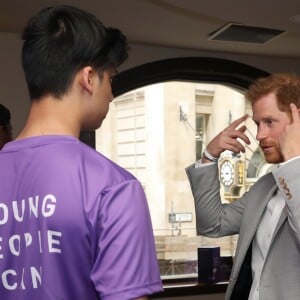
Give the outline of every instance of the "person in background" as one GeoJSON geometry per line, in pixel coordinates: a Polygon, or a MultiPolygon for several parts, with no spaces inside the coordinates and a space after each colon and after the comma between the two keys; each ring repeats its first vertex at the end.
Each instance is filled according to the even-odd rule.
{"type": "Polygon", "coordinates": [[[0,104],[0,151],[6,143],[11,141],[12,139],[12,132],[11,119],[11,115],[9,109],[4,106],[5,105],[0,104]]]}
{"type": "Polygon", "coordinates": [[[239,199],[229,204],[221,203],[217,161],[223,151],[228,150],[234,153],[245,152],[244,143],[249,144],[249,139],[245,133],[246,127],[242,124],[248,116],[246,115],[235,121],[209,142],[200,162],[192,165],[186,169],[195,201],[198,234],[214,237],[239,234],[235,257],[225,299],[278,300],[288,299],[292,300],[300,299],[300,287],[298,283],[300,276],[300,139],[300,77],[293,74],[283,74],[279,73],[259,79],[251,85],[246,95],[252,104],[253,120],[257,126],[257,133],[256,137],[267,162],[276,165],[272,171],[262,177],[239,199]]]}
{"type": "Polygon", "coordinates": [[[111,83],[119,65],[127,58],[128,46],[125,36],[117,29],[106,27],[92,14],[71,6],[57,6],[43,9],[30,19],[23,31],[22,62],[31,102],[29,114],[24,127],[14,141],[6,144],[0,154],[0,298],[7,300],[23,299],[28,300],[86,300],[147,299],[148,295],[162,290],[159,270],[150,215],[142,185],[134,176],[78,139],[81,130],[94,130],[99,127],[108,112],[110,103],[113,99],[111,83]]]}

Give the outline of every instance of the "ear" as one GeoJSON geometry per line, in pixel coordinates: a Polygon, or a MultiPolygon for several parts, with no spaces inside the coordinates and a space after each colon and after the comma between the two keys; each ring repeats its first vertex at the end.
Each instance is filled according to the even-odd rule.
{"type": "Polygon", "coordinates": [[[88,93],[92,94],[93,90],[93,79],[94,71],[92,67],[88,66],[87,66],[82,69],[81,70],[79,76],[79,82],[83,89],[87,91],[88,93]]]}

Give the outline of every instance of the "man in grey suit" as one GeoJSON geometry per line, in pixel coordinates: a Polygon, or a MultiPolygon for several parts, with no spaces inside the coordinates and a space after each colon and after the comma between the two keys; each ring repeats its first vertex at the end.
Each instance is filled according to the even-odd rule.
{"type": "Polygon", "coordinates": [[[277,165],[273,171],[263,176],[239,199],[229,204],[221,203],[217,161],[223,151],[229,150],[235,153],[245,152],[244,143],[249,144],[249,138],[245,135],[246,128],[242,123],[247,119],[246,115],[235,121],[209,142],[201,160],[186,169],[195,201],[197,228],[197,233],[211,237],[219,237],[228,235],[239,234],[238,242],[231,275],[226,294],[225,300],[245,299],[258,300],[300,300],[300,143],[300,77],[290,74],[274,74],[267,77],[259,79],[250,86],[246,96],[252,103],[253,119],[257,126],[257,139],[267,162],[277,165]]]}

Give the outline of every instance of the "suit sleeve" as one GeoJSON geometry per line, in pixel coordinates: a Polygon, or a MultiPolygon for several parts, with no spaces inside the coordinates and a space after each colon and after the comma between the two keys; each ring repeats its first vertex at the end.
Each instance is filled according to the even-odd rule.
{"type": "Polygon", "coordinates": [[[189,180],[194,199],[196,214],[196,221],[197,233],[211,237],[220,237],[239,233],[240,226],[242,221],[243,212],[246,205],[247,199],[246,195],[230,204],[222,204],[220,193],[220,185],[218,177],[218,168],[217,164],[209,164],[208,166],[204,166],[200,168],[196,168],[192,165],[185,169],[189,180]]]}

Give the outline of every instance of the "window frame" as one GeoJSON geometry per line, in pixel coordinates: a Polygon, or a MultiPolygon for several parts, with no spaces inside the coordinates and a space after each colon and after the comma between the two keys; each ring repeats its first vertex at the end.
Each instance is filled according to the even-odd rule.
{"type": "Polygon", "coordinates": [[[264,77],[270,74],[269,73],[255,67],[231,60],[207,57],[180,57],[160,60],[144,64],[118,73],[113,79],[112,85],[114,98],[115,97],[140,87],[160,82],[181,80],[182,81],[197,81],[201,82],[225,84],[240,89],[247,89],[252,82],[259,77],[264,77]]]}
{"type": "MultiPolygon", "coordinates": [[[[120,72],[113,78],[112,89],[114,97],[116,97],[141,87],[157,83],[169,81],[190,81],[208,83],[224,84],[240,90],[246,90],[253,81],[260,77],[264,77],[269,75],[269,73],[255,67],[246,64],[231,60],[209,57],[180,57],[160,60],[148,63],[120,72]]],[[[187,286],[180,281],[172,280],[171,284],[163,280],[165,291],[152,296],[149,298],[162,298],[181,295],[181,296],[205,294],[220,293],[225,293],[227,283],[207,285],[198,285],[197,283],[187,286]]],[[[95,148],[95,135],[90,135],[90,141],[85,141],[91,146],[95,148]]]]}

